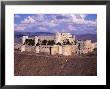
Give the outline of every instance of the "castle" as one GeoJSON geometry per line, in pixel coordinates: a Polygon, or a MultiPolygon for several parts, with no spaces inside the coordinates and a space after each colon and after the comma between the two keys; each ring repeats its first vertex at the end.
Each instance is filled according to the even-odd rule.
{"type": "Polygon", "coordinates": [[[54,36],[36,36],[32,38],[27,37],[29,36],[24,36],[22,37],[22,41],[21,52],[25,51],[29,51],[39,53],[41,52],[53,55],[57,55],[58,54],[67,56],[71,55],[86,54],[86,53],[94,51],[95,48],[97,48],[96,45],[97,45],[96,43],[92,43],[91,40],[81,41],[76,40],[75,36],[74,36],[69,33],[62,33],[57,32],[54,36]]]}

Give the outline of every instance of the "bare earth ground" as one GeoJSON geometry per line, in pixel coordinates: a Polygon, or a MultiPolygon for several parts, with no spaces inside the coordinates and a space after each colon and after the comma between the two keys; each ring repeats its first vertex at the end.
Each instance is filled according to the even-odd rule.
{"type": "Polygon", "coordinates": [[[87,56],[68,56],[70,57],[61,56],[55,55],[57,56],[47,55],[46,55],[42,53],[39,54],[26,52],[21,53],[19,50],[15,50],[14,55],[14,75],[17,76],[96,76],[97,74],[97,56],[95,55],[89,56],[91,55],[87,56]]]}

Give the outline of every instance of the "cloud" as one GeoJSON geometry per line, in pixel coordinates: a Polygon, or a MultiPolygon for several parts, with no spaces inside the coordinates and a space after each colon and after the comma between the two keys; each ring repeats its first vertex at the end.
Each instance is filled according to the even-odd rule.
{"type": "Polygon", "coordinates": [[[73,23],[76,24],[83,24],[95,26],[97,25],[96,19],[95,21],[90,20],[86,20],[85,17],[88,15],[82,14],[73,14],[71,15],[73,23]]]}
{"type": "Polygon", "coordinates": [[[42,31],[46,31],[47,29],[43,27],[38,27],[40,31],[41,30],[42,31]]]}
{"type": "Polygon", "coordinates": [[[86,18],[84,17],[88,16],[84,14],[80,14],[80,17],[84,19],[86,18]]]}
{"type": "Polygon", "coordinates": [[[14,26],[15,31],[25,31],[23,30],[27,27],[24,26],[21,26],[21,24],[17,25],[14,26]]]}
{"type": "Polygon", "coordinates": [[[96,21],[89,20],[85,19],[87,15],[85,14],[61,14],[59,15],[53,15],[52,17],[55,23],[56,22],[58,24],[65,23],[69,25],[70,24],[82,24],[90,25],[94,26],[92,25],[96,26],[96,21]]]}
{"type": "Polygon", "coordinates": [[[20,22],[23,24],[30,24],[35,22],[35,20],[30,16],[29,16],[22,21],[20,22]]]}
{"type": "Polygon", "coordinates": [[[28,26],[29,28],[31,24],[35,22],[35,20],[30,16],[27,17],[20,22],[20,23],[21,24],[15,25],[15,29],[14,27],[15,31],[22,31],[26,29],[28,26]]]}
{"type": "Polygon", "coordinates": [[[16,18],[21,18],[21,16],[16,14],[16,15],[13,16],[16,18]]]}
{"type": "Polygon", "coordinates": [[[74,27],[76,26],[70,25],[68,25],[68,29],[71,31],[73,31],[78,30],[74,27]]]}
{"type": "Polygon", "coordinates": [[[50,27],[54,27],[58,25],[59,24],[54,21],[54,20],[51,20],[45,24],[50,27]]]}
{"type": "Polygon", "coordinates": [[[21,21],[19,24],[15,24],[14,29],[15,27],[15,31],[52,31],[56,32],[60,31],[65,32],[69,31],[72,32],[70,31],[75,32],[79,32],[77,31],[81,32],[85,31],[86,32],[89,30],[95,32],[97,25],[97,20],[89,20],[85,19],[87,15],[85,14],[33,14],[35,15],[28,16],[21,20],[21,21]]]}

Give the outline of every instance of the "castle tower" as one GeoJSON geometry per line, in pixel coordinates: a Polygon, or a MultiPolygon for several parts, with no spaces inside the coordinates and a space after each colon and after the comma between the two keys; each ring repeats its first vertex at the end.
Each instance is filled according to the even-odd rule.
{"type": "Polygon", "coordinates": [[[23,36],[22,39],[22,44],[24,44],[26,39],[28,39],[28,36],[23,36]]]}
{"type": "Polygon", "coordinates": [[[35,36],[35,46],[38,42],[38,36],[35,36]]]}
{"type": "Polygon", "coordinates": [[[57,32],[55,35],[55,43],[58,44],[56,43],[61,42],[61,33],[57,32]]]}

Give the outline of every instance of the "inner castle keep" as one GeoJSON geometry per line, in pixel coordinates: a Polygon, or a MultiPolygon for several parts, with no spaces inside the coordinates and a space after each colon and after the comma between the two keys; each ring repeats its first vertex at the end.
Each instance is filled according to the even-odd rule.
{"type": "Polygon", "coordinates": [[[97,48],[96,43],[92,43],[91,40],[81,41],[80,39],[80,41],[75,38],[76,37],[70,34],[72,33],[62,33],[57,32],[54,36],[37,36],[30,38],[27,36],[23,36],[22,39],[21,52],[28,51],[38,53],[42,52],[45,53],[52,55],[58,55],[56,54],[68,56],[71,55],[86,54],[86,53],[94,51],[95,48],[97,48]]]}

